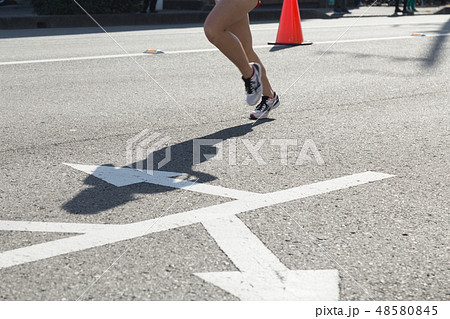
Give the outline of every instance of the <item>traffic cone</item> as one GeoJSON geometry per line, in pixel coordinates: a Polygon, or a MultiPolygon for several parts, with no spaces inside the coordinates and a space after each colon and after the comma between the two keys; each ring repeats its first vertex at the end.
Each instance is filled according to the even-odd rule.
{"type": "Polygon", "coordinates": [[[276,45],[288,45],[292,46],[301,45],[309,45],[313,42],[303,40],[299,10],[297,0],[284,0],[281,14],[278,32],[275,44],[270,42],[267,44],[276,45]]]}

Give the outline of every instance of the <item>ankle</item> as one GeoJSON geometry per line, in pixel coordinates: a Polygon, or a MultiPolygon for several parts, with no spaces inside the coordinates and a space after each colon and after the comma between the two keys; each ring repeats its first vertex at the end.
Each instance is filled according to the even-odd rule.
{"type": "Polygon", "coordinates": [[[270,99],[274,98],[276,96],[276,92],[274,91],[269,91],[271,92],[266,92],[269,94],[265,94],[263,91],[263,96],[266,96],[270,99]]]}
{"type": "Polygon", "coordinates": [[[247,79],[252,77],[254,73],[254,71],[253,66],[249,65],[249,69],[245,71],[247,72],[243,73],[243,77],[247,79]]]}

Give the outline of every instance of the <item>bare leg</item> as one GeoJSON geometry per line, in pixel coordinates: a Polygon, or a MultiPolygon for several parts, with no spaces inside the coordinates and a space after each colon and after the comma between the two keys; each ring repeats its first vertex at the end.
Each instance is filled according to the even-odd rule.
{"type": "Polygon", "coordinates": [[[252,41],[252,37],[249,24],[249,18],[247,13],[245,17],[235,23],[228,28],[228,32],[229,31],[238,37],[243,47],[247,57],[250,62],[256,62],[261,66],[262,70],[261,75],[261,79],[263,86],[263,96],[274,97],[274,92],[267,77],[266,69],[265,68],[255,51],[253,50],[252,41]]]}
{"type": "Polygon", "coordinates": [[[245,78],[249,77],[253,74],[253,70],[249,62],[249,60],[239,39],[236,35],[229,31],[229,27],[245,18],[248,12],[252,10],[256,4],[258,0],[221,0],[213,9],[208,16],[205,22],[204,27],[205,34],[210,42],[216,46],[231,62],[235,64],[245,78]]]}

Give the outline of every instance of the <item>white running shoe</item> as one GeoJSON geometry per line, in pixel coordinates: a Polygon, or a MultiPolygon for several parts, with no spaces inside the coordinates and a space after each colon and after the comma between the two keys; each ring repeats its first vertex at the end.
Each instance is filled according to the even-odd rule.
{"type": "Polygon", "coordinates": [[[261,72],[261,68],[259,64],[255,63],[251,63],[253,68],[253,75],[249,78],[245,79],[243,76],[242,78],[245,84],[245,88],[247,95],[246,99],[248,104],[251,105],[255,105],[260,100],[262,93],[261,72]]]}
{"type": "Polygon", "coordinates": [[[261,101],[258,105],[255,110],[250,113],[250,118],[253,119],[264,119],[268,117],[268,113],[279,106],[280,105],[280,101],[278,95],[274,91],[274,95],[271,99],[267,96],[262,96],[262,100],[261,101]]]}

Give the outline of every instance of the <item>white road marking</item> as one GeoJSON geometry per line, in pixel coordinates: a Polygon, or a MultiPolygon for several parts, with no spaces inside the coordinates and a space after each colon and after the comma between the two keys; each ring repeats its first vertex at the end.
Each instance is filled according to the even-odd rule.
{"type": "Polygon", "coordinates": [[[202,222],[207,231],[215,240],[224,253],[231,259],[240,272],[195,273],[201,278],[229,292],[242,300],[339,300],[338,270],[303,270],[291,271],[254,235],[240,219],[235,216],[224,217],[202,222]]]}
{"type": "Polygon", "coordinates": [[[0,66],[3,65],[16,65],[25,64],[46,63],[61,62],[80,61],[87,60],[106,59],[117,58],[141,56],[147,55],[149,54],[141,53],[136,53],[134,54],[122,54],[112,55],[90,56],[83,57],[61,58],[50,59],[32,60],[18,61],[4,62],[0,62],[0,66]]]}
{"type": "Polygon", "coordinates": [[[82,234],[90,232],[94,232],[107,229],[111,229],[115,226],[119,226],[121,225],[105,224],[93,224],[71,223],[61,223],[43,222],[21,221],[16,221],[0,220],[0,230],[7,231],[18,231],[41,232],[47,232],[70,233],[77,233],[82,234]]]}
{"type": "MultiPolygon", "coordinates": [[[[312,300],[337,299],[337,270],[288,270],[248,229],[241,221],[236,218],[237,214],[273,205],[368,183],[392,177],[393,175],[374,172],[365,172],[266,194],[258,194],[205,185],[201,192],[221,196],[230,192],[240,199],[229,202],[144,221],[124,225],[82,224],[54,223],[36,223],[21,221],[1,221],[0,230],[68,232],[85,232],[80,235],[7,251],[0,254],[0,269],[80,251],[179,227],[202,223],[241,272],[196,274],[206,280],[215,284],[244,300],[276,300],[281,299],[312,300]],[[236,241],[226,243],[226,233],[218,227],[223,221],[227,221],[233,232],[236,231],[236,241]],[[263,259],[258,262],[256,258],[247,261],[250,249],[263,259]],[[248,249],[241,249],[247,245],[248,249]]],[[[167,181],[174,172],[153,172],[157,175],[144,176],[144,172],[131,169],[107,167],[110,169],[104,171],[105,167],[69,164],[71,167],[79,169],[104,180],[122,186],[144,181],[166,186],[168,182],[173,187],[178,188],[176,183],[167,181]],[[117,182],[123,177],[127,182],[117,182]],[[117,173],[117,179],[110,174],[117,173]],[[123,174],[129,174],[128,178],[123,174]]]]}
{"type": "Polygon", "coordinates": [[[224,188],[223,187],[199,183],[195,183],[190,181],[181,180],[173,178],[182,175],[182,173],[152,170],[152,175],[140,170],[132,169],[127,167],[123,168],[119,168],[110,166],[100,166],[73,164],[65,164],[73,168],[94,176],[118,187],[144,182],[164,186],[175,188],[184,189],[188,188],[191,191],[213,195],[237,199],[244,199],[257,194],[250,192],[224,188]]]}
{"type": "MultiPolygon", "coordinates": [[[[49,59],[35,60],[13,61],[5,62],[0,62],[0,66],[12,65],[31,64],[45,63],[64,62],[78,61],[89,60],[106,59],[144,56],[149,56],[149,54],[143,53],[135,53],[131,54],[126,54],[108,55],[94,56],[78,57],[49,59]]],[[[409,39],[417,39],[423,37],[413,37],[410,35],[406,36],[390,37],[371,38],[361,39],[341,40],[337,41],[322,41],[314,42],[315,45],[327,44],[352,43],[378,41],[398,40],[409,39]]],[[[177,50],[171,51],[165,51],[164,55],[165,54],[186,54],[191,53],[218,52],[218,49],[214,48],[205,48],[203,49],[177,50]]],[[[450,33],[446,33],[444,34],[428,34],[424,38],[449,36],[450,33]]],[[[268,48],[273,47],[270,45],[257,45],[253,47],[257,49],[262,48],[268,48]]]]}
{"type": "MultiPolygon", "coordinates": [[[[359,39],[340,40],[338,41],[331,41],[313,42],[316,44],[328,44],[337,43],[335,44],[344,43],[367,42],[374,41],[395,40],[408,39],[412,39],[417,38],[410,35],[406,36],[388,37],[373,38],[359,39]]],[[[445,37],[450,35],[450,33],[447,33],[443,34],[428,34],[427,37],[445,37]]]]}
{"type": "Polygon", "coordinates": [[[251,272],[257,270],[274,274],[288,270],[274,255],[247,227],[241,220],[234,215],[201,222],[208,232],[215,240],[219,246],[233,262],[236,267],[242,272],[251,272]]]}

